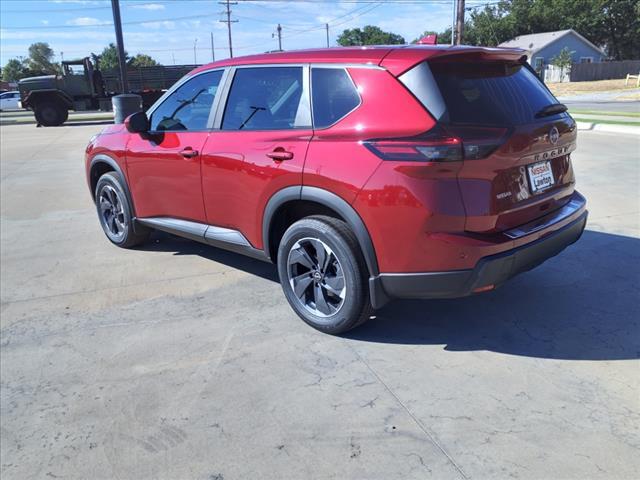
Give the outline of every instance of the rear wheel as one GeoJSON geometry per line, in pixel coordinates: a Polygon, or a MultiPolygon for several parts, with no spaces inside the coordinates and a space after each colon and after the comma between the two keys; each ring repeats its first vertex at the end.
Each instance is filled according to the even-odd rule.
{"type": "Polygon", "coordinates": [[[59,102],[51,101],[39,102],[35,107],[34,112],[37,121],[40,125],[47,126],[58,126],[63,124],[68,118],[68,109],[59,102]]]}
{"type": "Polygon", "coordinates": [[[146,241],[150,234],[150,230],[137,224],[134,231],[132,210],[122,185],[122,180],[116,172],[108,172],[101,176],[97,183],[95,197],[97,211],[100,223],[106,236],[111,242],[120,247],[129,248],[140,244],[146,241]]]}
{"type": "Polygon", "coordinates": [[[306,323],[323,332],[333,334],[343,333],[363,323],[371,317],[372,309],[369,299],[366,267],[357,240],[348,225],[342,221],[331,217],[314,216],[305,218],[291,225],[284,234],[278,250],[278,270],[281,284],[287,299],[294,310],[306,323]]]}

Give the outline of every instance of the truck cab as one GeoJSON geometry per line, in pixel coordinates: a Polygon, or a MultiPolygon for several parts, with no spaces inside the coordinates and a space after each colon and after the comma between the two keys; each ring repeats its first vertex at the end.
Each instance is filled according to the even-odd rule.
{"type": "Polygon", "coordinates": [[[50,75],[26,78],[19,81],[18,86],[20,93],[22,106],[34,111],[36,119],[41,126],[57,126],[62,124],[67,120],[69,110],[80,111],[99,108],[101,99],[106,96],[101,73],[93,64],[89,57],[81,59],[62,62],[62,75],[50,75]]]}

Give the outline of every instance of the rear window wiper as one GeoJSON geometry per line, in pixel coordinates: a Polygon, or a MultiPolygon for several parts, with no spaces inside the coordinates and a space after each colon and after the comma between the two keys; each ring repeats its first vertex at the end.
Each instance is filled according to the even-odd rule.
{"type": "Polygon", "coordinates": [[[551,104],[544,107],[535,114],[535,118],[539,118],[556,114],[561,113],[567,111],[567,106],[561,103],[551,104]]]}

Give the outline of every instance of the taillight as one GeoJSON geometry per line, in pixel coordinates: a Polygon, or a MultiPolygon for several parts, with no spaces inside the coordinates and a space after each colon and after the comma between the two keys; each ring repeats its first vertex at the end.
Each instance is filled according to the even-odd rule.
{"type": "Polygon", "coordinates": [[[464,160],[471,160],[485,158],[495,151],[501,145],[505,142],[509,135],[509,129],[498,127],[455,126],[447,126],[447,130],[462,141],[464,148],[464,160]]]}
{"type": "Polygon", "coordinates": [[[508,135],[508,128],[462,127],[445,127],[438,125],[431,130],[415,137],[384,139],[375,139],[362,142],[366,147],[383,160],[402,161],[435,162],[444,162],[479,159],[488,156],[504,142],[508,135]]]}
{"type": "Polygon", "coordinates": [[[431,130],[420,135],[413,137],[368,140],[363,144],[372,152],[384,160],[407,161],[438,162],[457,161],[462,160],[462,144],[459,138],[448,134],[440,127],[436,126],[431,130]]]}

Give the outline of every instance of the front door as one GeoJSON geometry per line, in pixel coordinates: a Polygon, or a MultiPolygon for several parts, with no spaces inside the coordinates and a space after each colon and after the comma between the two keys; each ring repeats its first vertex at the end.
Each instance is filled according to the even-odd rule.
{"type": "Polygon", "coordinates": [[[262,217],[264,206],[272,195],[279,190],[288,186],[302,184],[302,173],[308,144],[313,134],[308,95],[308,68],[300,66],[270,66],[266,67],[241,67],[234,69],[232,82],[222,116],[217,120],[220,128],[212,131],[202,150],[202,183],[207,220],[210,224],[240,231],[255,248],[262,248],[262,217]]]}
{"type": "Polygon", "coordinates": [[[212,109],[223,71],[216,70],[199,74],[185,82],[163,101],[161,105],[152,112],[150,118],[151,131],[146,135],[132,134],[127,145],[127,172],[137,216],[142,218],[149,217],[171,217],[206,223],[201,182],[201,152],[213,123],[212,109]]]}

